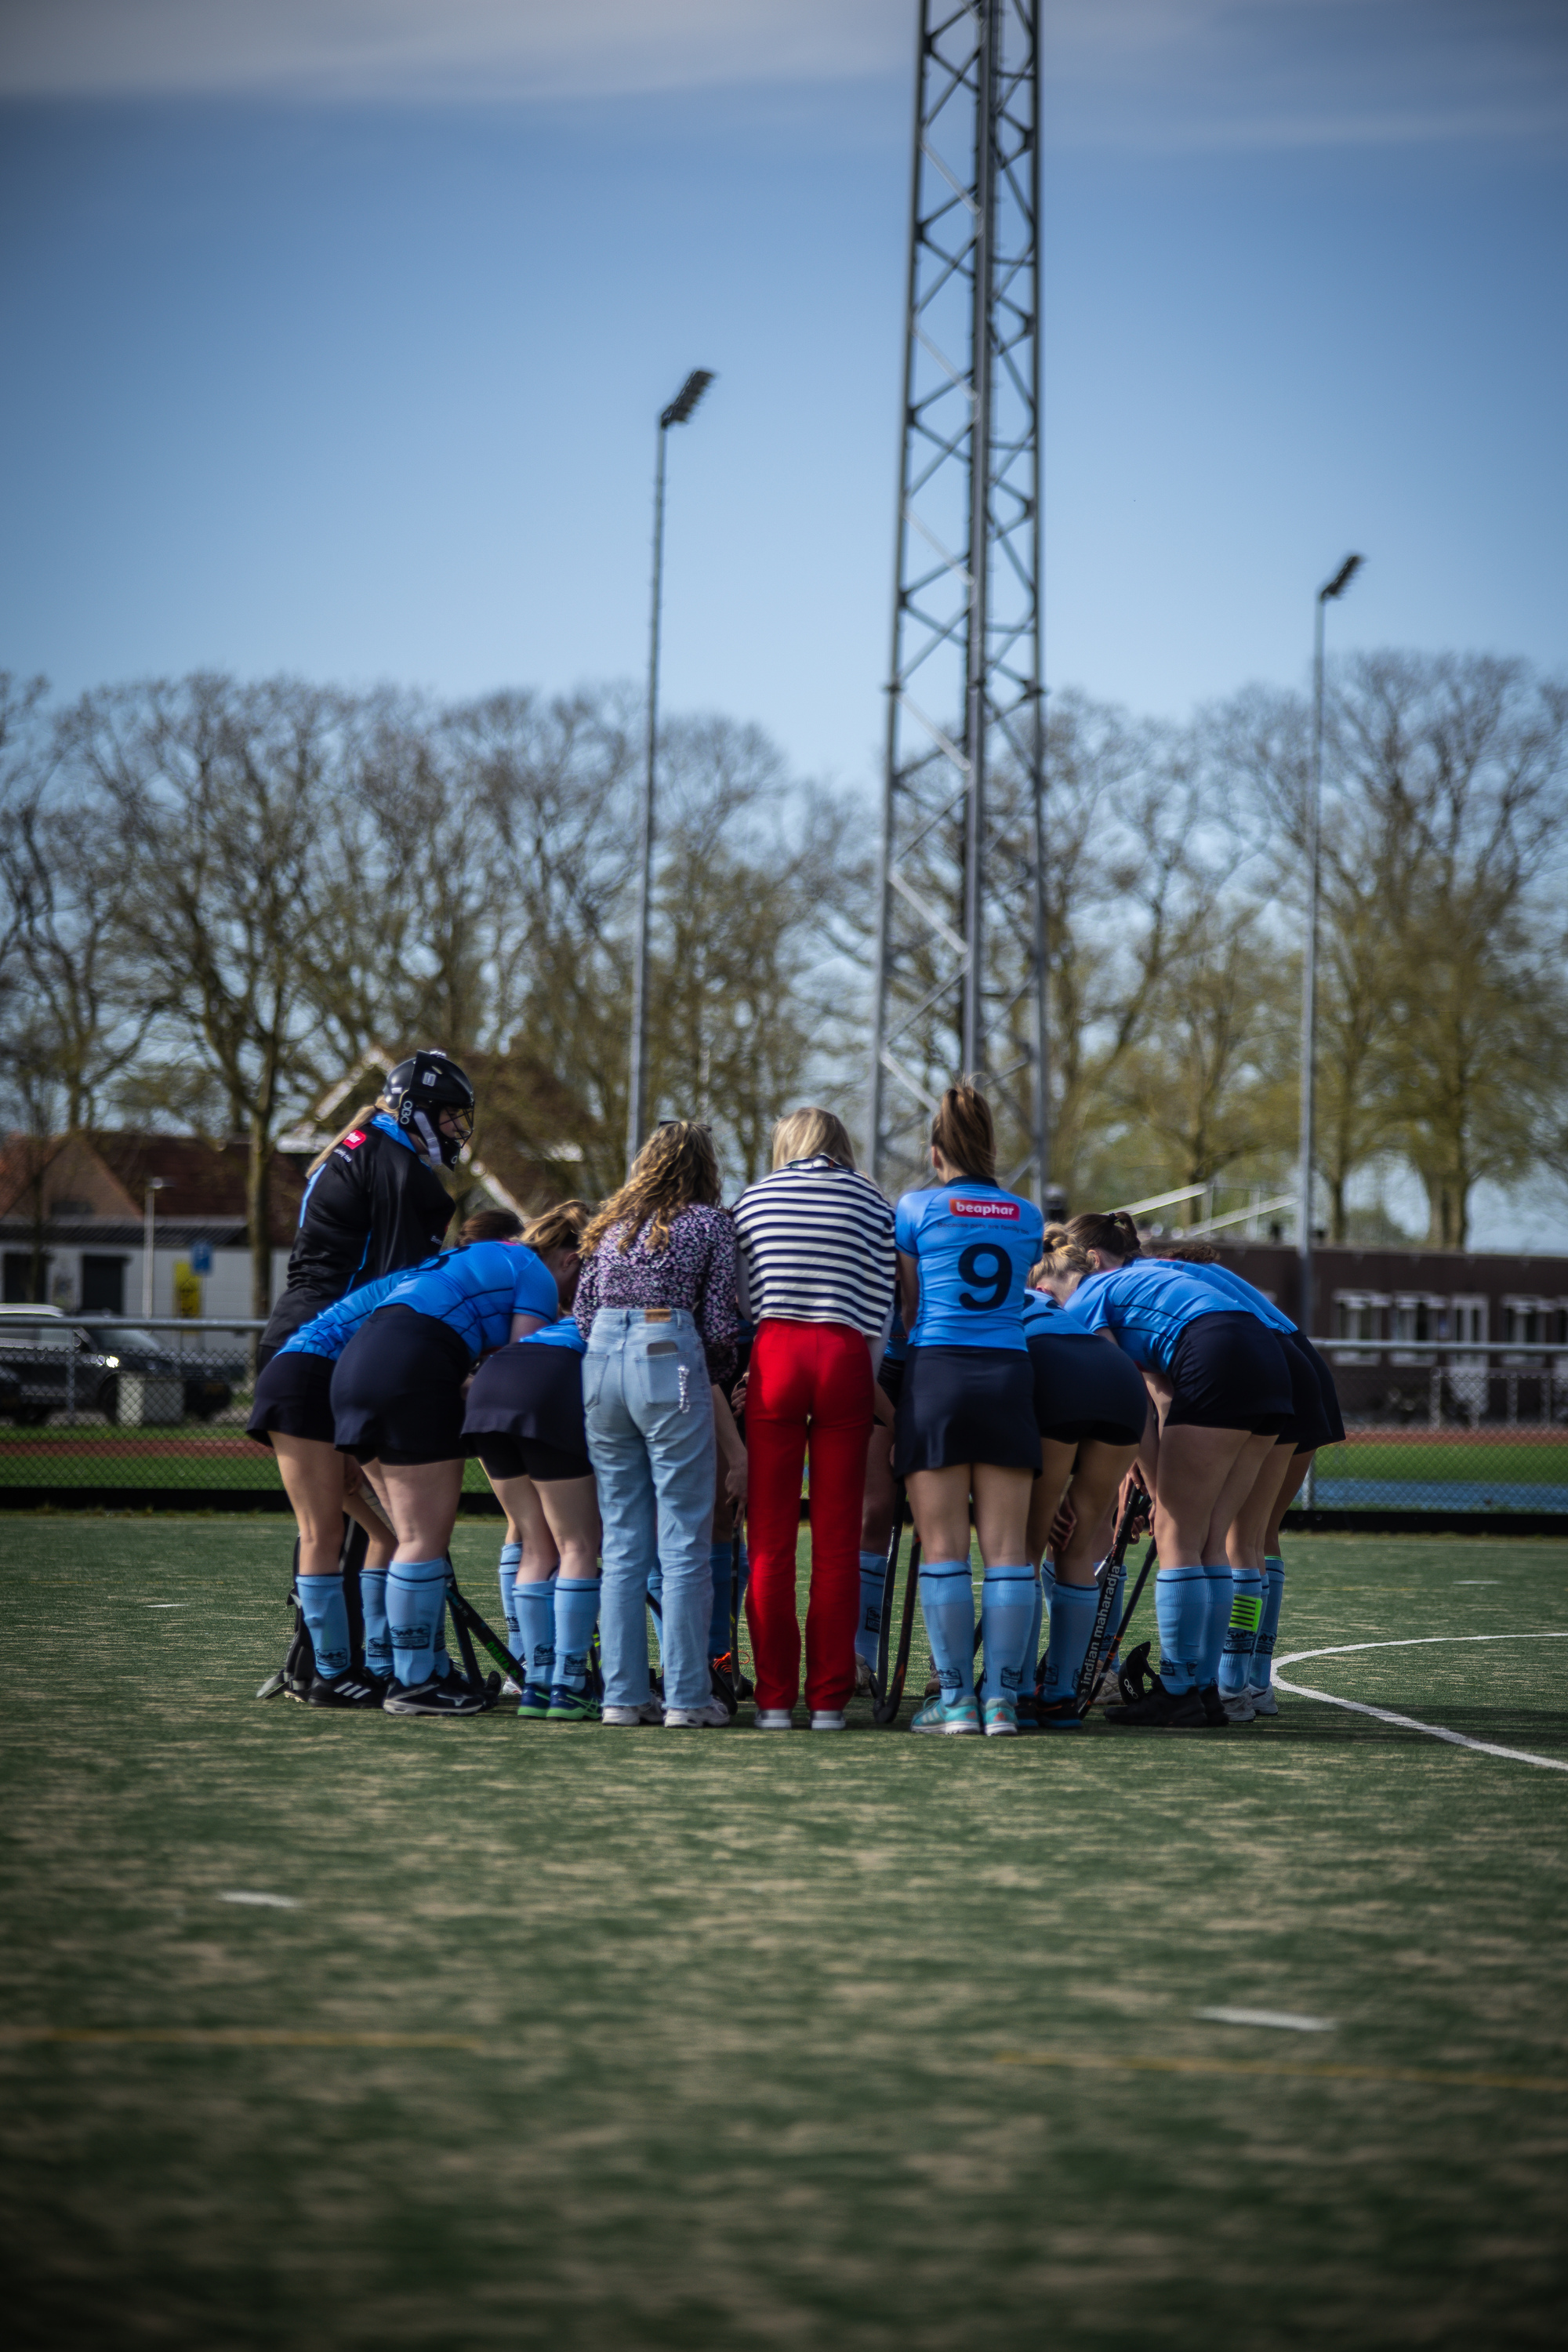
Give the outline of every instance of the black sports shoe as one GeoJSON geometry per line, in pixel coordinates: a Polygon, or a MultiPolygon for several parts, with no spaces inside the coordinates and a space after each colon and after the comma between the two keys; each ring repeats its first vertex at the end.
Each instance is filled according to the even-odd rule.
{"type": "Polygon", "coordinates": [[[1106,1722],[1122,1727],[1184,1728],[1207,1727],[1207,1718],[1200,1694],[1195,1689],[1177,1694],[1168,1691],[1156,1675],[1147,1694],[1126,1703],[1108,1706],[1105,1710],[1106,1722]]]}
{"type": "MultiPolygon", "coordinates": [[[[1039,1732],[1082,1731],[1085,1720],[1079,1712],[1076,1696],[1061,1699],[1048,1701],[1037,1697],[1033,1703],[1032,1728],[1039,1732]]],[[[1022,1717],[1020,1713],[1020,1729],[1024,1727],[1022,1717]]]]}
{"type": "Polygon", "coordinates": [[[385,1682],[361,1670],[350,1669],[335,1677],[314,1676],[305,1695],[304,1703],[311,1706],[337,1709],[363,1709],[382,1706],[388,1686],[385,1682]]]}
{"type": "Polygon", "coordinates": [[[432,1678],[421,1685],[406,1686],[395,1680],[388,1685],[382,1704],[384,1712],[396,1716],[472,1717],[487,1710],[489,1705],[489,1697],[474,1691],[465,1679],[455,1674],[444,1679],[432,1678]]]}
{"type": "Polygon", "coordinates": [[[1204,1711],[1204,1719],[1209,1728],[1228,1728],[1232,1727],[1232,1719],[1227,1713],[1216,1683],[1202,1687],[1198,1694],[1204,1711]]]}

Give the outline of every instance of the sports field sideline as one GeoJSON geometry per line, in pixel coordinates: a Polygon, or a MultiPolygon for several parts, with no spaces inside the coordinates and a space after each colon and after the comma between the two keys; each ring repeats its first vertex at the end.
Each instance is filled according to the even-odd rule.
{"type": "MultiPolygon", "coordinates": [[[[1290,1543],[1280,1676],[1534,1758],[1517,1761],[1282,1692],[1280,1721],[1225,1733],[925,1742],[859,1720],[837,1738],[702,1734],[320,1716],[250,1695],[282,1654],[289,1541],[278,1519],[14,1518],[1,1524],[7,1599],[3,2126],[6,2338],[27,2347],[495,2346],[1557,2345],[1568,2281],[1568,1542],[1317,1537],[1290,1543]],[[1320,2032],[1204,2018],[1219,2008],[1327,2021],[1320,2032]],[[1418,1639],[1293,1664],[1297,1651],[1418,1639]]],[[[455,1538],[458,1574],[491,1613],[496,1529],[467,1522],[455,1538]]]]}

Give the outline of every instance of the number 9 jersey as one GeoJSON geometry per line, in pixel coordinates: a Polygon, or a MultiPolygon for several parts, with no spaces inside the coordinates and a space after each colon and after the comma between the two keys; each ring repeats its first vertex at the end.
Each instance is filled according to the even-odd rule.
{"type": "Polygon", "coordinates": [[[1027,1350],[1021,1320],[1029,1270],[1038,1257],[1044,1222],[1038,1207],[988,1182],[964,1178],[953,1183],[903,1194],[895,1212],[897,1250],[918,1260],[920,1282],[919,1316],[909,1336],[909,1346],[1027,1350]]]}

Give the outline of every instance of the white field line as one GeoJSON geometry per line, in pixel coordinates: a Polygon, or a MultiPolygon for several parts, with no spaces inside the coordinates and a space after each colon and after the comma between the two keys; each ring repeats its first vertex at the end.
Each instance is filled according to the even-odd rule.
{"type": "Polygon", "coordinates": [[[1307,1659],[1399,1647],[1506,1641],[1568,1639],[1566,1632],[1536,1632],[1522,1633],[1424,1637],[1357,1643],[1292,1654],[1276,1661],[1274,1680],[1280,1689],[1418,1732],[1473,1751],[1523,1762],[1541,1769],[1568,1772],[1568,1762],[1479,1740],[1418,1719],[1289,1682],[1278,1670],[1307,1659]]]}

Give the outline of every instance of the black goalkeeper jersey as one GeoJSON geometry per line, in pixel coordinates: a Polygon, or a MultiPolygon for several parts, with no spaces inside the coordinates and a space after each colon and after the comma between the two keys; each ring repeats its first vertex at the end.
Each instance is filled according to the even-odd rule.
{"type": "Polygon", "coordinates": [[[419,1154],[372,1122],[352,1131],[336,1146],[307,1187],[299,1231],[289,1259],[285,1289],[276,1303],[258,1348],[258,1362],[265,1362],[290,1334],[323,1308],[363,1284],[416,1265],[440,1248],[454,1206],[441,1181],[419,1154]]]}

